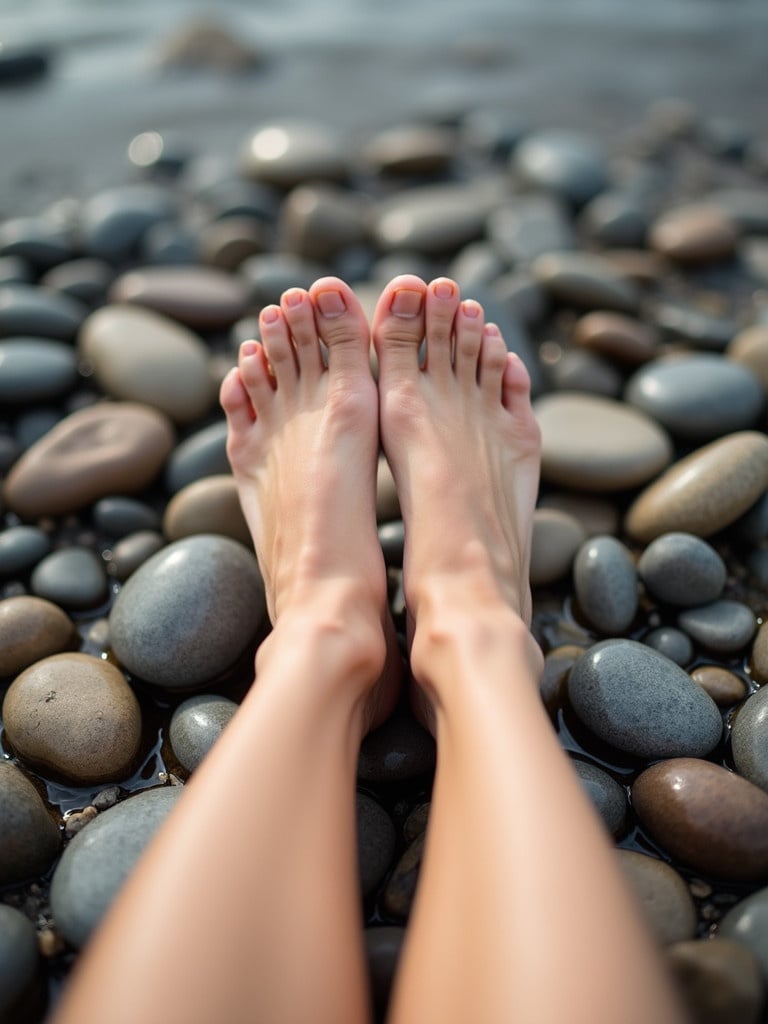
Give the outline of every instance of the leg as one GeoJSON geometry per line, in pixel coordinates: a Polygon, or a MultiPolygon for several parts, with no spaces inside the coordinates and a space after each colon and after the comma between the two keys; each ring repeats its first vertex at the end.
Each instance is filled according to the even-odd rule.
{"type": "Polygon", "coordinates": [[[381,436],[396,481],[406,527],[405,597],[415,624],[411,656],[412,670],[431,711],[439,749],[427,843],[416,900],[393,998],[391,1020],[397,1024],[415,1024],[422,1021],[537,1024],[588,1022],[592,1024],[671,1024],[681,1019],[654,949],[616,867],[609,844],[549,724],[536,688],[542,658],[528,630],[531,611],[528,570],[533,511],[538,484],[539,434],[529,403],[527,372],[473,302],[461,302],[456,284],[442,278],[427,287],[417,278],[404,275],[385,288],[372,327],[378,352],[381,436]],[[417,348],[426,333],[426,363],[419,368],[417,348]]]}
{"type": "Polygon", "coordinates": [[[256,683],[128,883],[86,956],[57,1017],[58,1024],[125,1024],[143,1020],[277,1024],[363,1024],[370,1015],[361,931],[354,810],[354,781],[359,742],[366,728],[389,711],[394,700],[394,660],[387,649],[386,580],[375,520],[375,471],[378,449],[378,402],[368,360],[368,327],[352,291],[335,279],[322,279],[309,293],[294,289],[262,313],[263,349],[254,342],[243,345],[239,367],[225,379],[221,395],[229,423],[229,454],[265,581],[274,629],[256,656],[256,683]],[[329,349],[327,370],[321,355],[318,334],[329,349]]]}

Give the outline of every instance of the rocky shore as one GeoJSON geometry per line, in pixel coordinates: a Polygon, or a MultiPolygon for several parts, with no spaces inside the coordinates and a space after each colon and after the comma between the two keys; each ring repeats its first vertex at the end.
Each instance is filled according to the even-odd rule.
{"type": "MultiPolygon", "coordinates": [[[[251,679],[254,650],[268,629],[262,584],[228,466],[217,388],[264,305],[330,271],[350,281],[368,308],[394,273],[449,274],[480,302],[530,369],[543,438],[542,484],[534,531],[534,631],[546,655],[541,698],[604,823],[698,1022],[763,1021],[768,981],[768,583],[768,161],[763,140],[737,125],[671,102],[659,105],[613,150],[574,131],[539,131],[495,107],[375,131],[354,145],[332,125],[277,122],[260,126],[232,154],[174,153],[156,136],[134,140],[132,179],[81,200],[60,200],[33,216],[0,222],[0,697],[0,1019],[38,1021],[138,856],[235,710],[251,679]]],[[[364,742],[358,768],[358,834],[368,954],[378,1006],[383,1007],[418,875],[434,762],[434,742],[404,708],[364,742]]],[[[395,621],[404,628],[401,571],[403,528],[390,474],[381,461],[378,511],[395,621]]]]}

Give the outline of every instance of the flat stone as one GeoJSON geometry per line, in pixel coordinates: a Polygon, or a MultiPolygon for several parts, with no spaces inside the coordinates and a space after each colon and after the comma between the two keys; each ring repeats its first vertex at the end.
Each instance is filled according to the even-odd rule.
{"type": "Polygon", "coordinates": [[[31,920],[19,911],[8,905],[0,904],[0,1019],[11,1021],[21,1019],[15,1012],[19,1009],[18,1001],[22,999],[26,990],[32,985],[38,970],[39,959],[36,927],[31,920]]]}
{"type": "Polygon", "coordinates": [[[110,633],[113,650],[119,662],[144,681],[173,690],[194,689],[210,682],[232,667],[253,640],[265,614],[265,601],[262,581],[254,554],[230,538],[201,534],[178,541],[164,548],[142,565],[128,580],[118,594],[110,615],[110,633]]]}
{"type": "Polygon", "coordinates": [[[681,666],[685,666],[693,660],[694,652],[693,644],[689,636],[681,630],[668,626],[662,626],[651,630],[642,637],[642,642],[681,666]]]}
{"type": "Polygon", "coordinates": [[[671,532],[659,536],[648,545],[638,561],[638,573],[648,591],[656,600],[673,605],[687,608],[700,604],[708,604],[720,597],[726,581],[726,566],[717,551],[705,541],[693,534],[681,532],[671,532]]]}
{"type": "Polygon", "coordinates": [[[719,262],[733,256],[738,238],[738,231],[732,219],[715,205],[701,203],[682,206],[662,214],[651,226],[649,234],[650,247],[675,262],[688,266],[719,262]]]}
{"type": "Polygon", "coordinates": [[[74,624],[57,605],[37,597],[21,595],[0,600],[0,678],[14,676],[42,658],[65,651],[75,645],[77,636],[74,624]]]}
{"type": "Polygon", "coordinates": [[[741,706],[732,722],[731,735],[731,748],[734,764],[738,773],[768,793],[768,687],[763,687],[750,695],[741,706]]]}
{"type": "Polygon", "coordinates": [[[246,313],[248,306],[248,292],[245,283],[238,277],[213,267],[191,266],[153,266],[132,270],[117,278],[111,288],[109,298],[115,304],[130,303],[146,307],[196,330],[207,331],[224,330],[246,313]]]}
{"type": "Polygon", "coordinates": [[[693,938],[696,932],[697,914],[693,899],[686,883],[680,874],[670,865],[654,857],[630,850],[620,849],[615,852],[621,869],[641,905],[649,925],[657,940],[663,945],[693,938]]]}
{"type": "Polygon", "coordinates": [[[735,334],[726,351],[727,357],[740,365],[749,369],[760,382],[764,392],[768,394],[768,325],[756,325],[744,329],[735,334]]]}
{"type": "Polygon", "coordinates": [[[0,532],[0,576],[11,576],[17,573],[24,573],[33,568],[51,549],[51,540],[46,532],[36,527],[19,525],[7,527],[0,532]]]}
{"type": "Polygon", "coordinates": [[[581,610],[591,625],[601,633],[613,636],[624,634],[633,621],[638,608],[638,576],[629,551],[619,540],[609,536],[597,536],[584,542],[577,553],[573,564],[573,575],[576,596],[581,610]]]}
{"type": "Polygon", "coordinates": [[[636,372],[628,382],[624,399],[653,417],[675,436],[689,442],[701,442],[754,426],[760,417],[765,403],[764,391],[757,376],[748,368],[718,355],[703,353],[655,360],[636,372]]]}
{"type": "Polygon", "coordinates": [[[346,141],[332,127],[313,123],[286,123],[265,124],[248,140],[241,153],[240,170],[246,178],[282,188],[291,188],[308,181],[342,181],[348,174],[350,162],[346,141]]]}
{"type": "Polygon", "coordinates": [[[25,284],[5,284],[0,287],[0,338],[27,336],[56,340],[71,341],[88,313],[87,307],[71,297],[48,291],[38,286],[25,284]]]}
{"type": "Polygon", "coordinates": [[[198,236],[200,258],[203,263],[223,270],[234,271],[249,257],[261,254],[268,250],[270,243],[269,230],[260,218],[253,216],[240,215],[228,217],[221,221],[215,221],[203,227],[198,236]]]}
{"type": "Polygon", "coordinates": [[[623,829],[628,807],[627,796],[622,786],[606,772],[589,762],[573,759],[571,763],[591,801],[612,836],[617,836],[623,829]]]}
{"type": "Polygon", "coordinates": [[[78,610],[91,609],[106,602],[108,595],[108,583],[104,565],[101,559],[89,548],[71,546],[59,548],[41,560],[32,572],[30,583],[32,591],[35,595],[59,605],[66,609],[78,610]]]}
{"type": "Polygon", "coordinates": [[[722,723],[720,713],[712,700],[678,665],[647,646],[631,640],[605,640],[591,647],[573,666],[568,681],[568,694],[572,706],[581,721],[602,740],[620,750],[638,757],[661,758],[704,755],[713,749],[722,737],[722,723]]]}
{"type": "Polygon", "coordinates": [[[718,930],[718,936],[726,939],[730,939],[751,951],[759,964],[764,986],[768,985],[768,886],[742,900],[723,917],[718,930]]]}
{"type": "Polygon", "coordinates": [[[602,309],[627,313],[636,313],[639,303],[639,294],[633,282],[606,257],[586,252],[551,252],[537,258],[533,264],[533,276],[551,296],[557,302],[580,309],[597,310],[602,309]]]}
{"type": "Polygon", "coordinates": [[[11,338],[0,342],[0,402],[11,404],[17,404],[58,398],[72,391],[79,378],[76,357],[70,346],[64,343],[36,338],[11,338]]]}
{"type": "MultiPolygon", "coordinates": [[[[534,410],[542,432],[542,478],[547,482],[594,492],[618,491],[638,486],[656,476],[672,459],[672,445],[666,432],[643,413],[606,398],[572,393],[544,395],[534,403],[534,410]]],[[[766,486],[768,486],[768,451],[766,457],[766,486]]]]}
{"type": "Polygon", "coordinates": [[[93,507],[92,514],[95,527],[112,538],[120,538],[132,533],[143,530],[156,530],[160,528],[161,518],[158,512],[150,505],[142,501],[117,495],[101,498],[93,507]]]}
{"type": "Polygon", "coordinates": [[[632,786],[632,804],[642,823],[658,843],[675,858],[697,871],[724,879],[757,881],[768,877],[768,794],[741,777],[711,762],[685,756],[662,762],[646,769],[632,786]]]}
{"type": "Polygon", "coordinates": [[[562,203],[553,197],[545,196],[527,196],[510,199],[490,214],[487,224],[487,234],[496,251],[512,265],[529,264],[546,253],[569,251],[575,248],[575,237],[566,209],[562,203]]]}
{"type": "Polygon", "coordinates": [[[666,960],[692,1020],[703,1024],[759,1024],[763,999],[763,985],[758,961],[752,952],[742,944],[721,937],[719,932],[715,941],[691,940],[674,943],[666,949],[666,960]]]}
{"type": "Polygon", "coordinates": [[[16,677],[5,695],[2,712],[4,729],[17,754],[29,765],[64,777],[76,784],[90,784],[124,779],[138,752],[141,735],[141,715],[137,699],[121,672],[112,664],[100,658],[80,653],[62,653],[38,661],[16,677]]]}
{"type": "Polygon", "coordinates": [[[174,754],[187,771],[192,772],[199,766],[237,710],[238,706],[235,702],[217,694],[202,694],[190,698],[180,704],[173,713],[169,729],[169,738],[174,754]]]}
{"type": "Polygon", "coordinates": [[[530,581],[533,586],[545,585],[559,581],[570,574],[576,553],[586,538],[586,531],[577,518],[569,513],[553,508],[539,508],[534,511],[532,545],[530,569],[530,581]]]}
{"type": "Polygon", "coordinates": [[[154,311],[130,305],[109,305],[101,308],[91,315],[83,326],[79,339],[81,357],[91,364],[97,380],[106,393],[116,399],[139,402],[154,407],[179,423],[193,422],[207,412],[213,401],[214,389],[209,370],[209,352],[200,339],[185,327],[154,311]]]}
{"type": "Polygon", "coordinates": [[[622,365],[635,366],[645,363],[654,358],[660,348],[658,334],[650,327],[639,320],[620,313],[597,311],[581,316],[574,327],[573,340],[575,344],[604,356],[622,365]]]}
{"type": "Polygon", "coordinates": [[[51,268],[40,280],[40,284],[47,289],[69,296],[92,307],[105,303],[108,291],[114,277],[114,270],[106,261],[85,257],[69,260],[51,268]]]}
{"type": "Polygon", "coordinates": [[[75,412],[64,419],[27,451],[15,464],[6,478],[3,494],[7,506],[24,519],[62,515],[82,508],[101,497],[116,493],[128,494],[143,490],[156,477],[173,445],[173,430],[165,415],[145,406],[131,403],[109,403],[103,402],[75,412]]]}
{"type": "Polygon", "coordinates": [[[496,190],[485,190],[478,186],[447,184],[440,184],[399,191],[395,196],[382,201],[375,216],[373,229],[374,239],[384,251],[409,250],[430,255],[437,255],[454,252],[482,235],[487,217],[498,203],[496,190]]]}
{"type": "Polygon", "coordinates": [[[529,186],[552,192],[576,205],[583,205],[604,189],[608,182],[607,161],[602,151],[590,136],[565,131],[543,131],[527,136],[517,147],[512,158],[512,169],[516,176],[529,186]]]}
{"type": "Polygon", "coordinates": [[[148,530],[130,534],[120,539],[111,550],[111,557],[107,564],[107,572],[121,582],[125,582],[132,573],[166,545],[166,540],[159,532],[148,530]]]}
{"type": "Polygon", "coordinates": [[[165,473],[165,484],[167,492],[174,494],[200,478],[231,473],[230,466],[226,451],[227,425],[225,420],[221,420],[191,434],[174,449],[168,460],[165,473]]]}
{"type": "Polygon", "coordinates": [[[144,236],[151,227],[162,222],[175,219],[177,204],[172,192],[164,187],[148,183],[121,186],[104,190],[91,197],[82,207],[81,228],[86,255],[99,258],[116,265],[138,254],[144,236]]]}
{"type": "Polygon", "coordinates": [[[358,792],[356,796],[356,811],[358,859],[362,892],[366,896],[370,895],[382,881],[392,862],[395,853],[396,839],[395,825],[389,815],[379,803],[368,795],[358,792]]]}
{"type": "Polygon", "coordinates": [[[728,600],[719,600],[708,604],[685,610],[677,616],[678,626],[701,645],[713,651],[729,654],[740,650],[748,644],[757,630],[755,615],[751,608],[739,602],[728,600]]]}
{"type": "Polygon", "coordinates": [[[14,885],[42,874],[46,871],[58,853],[61,841],[58,827],[49,813],[35,787],[15,765],[8,761],[0,760],[0,824],[4,841],[0,846],[0,885],[14,885]]]}
{"type": "Polygon", "coordinates": [[[278,234],[283,250],[313,261],[328,261],[348,247],[363,245],[368,238],[369,203],[358,193],[334,186],[318,184],[314,185],[305,185],[293,190],[286,198],[282,206],[278,226],[278,234]]]}
{"type": "Polygon", "coordinates": [[[630,507],[625,520],[625,527],[630,536],[642,542],[647,542],[664,533],[676,531],[689,532],[702,537],[708,537],[733,522],[749,509],[768,487],[768,437],[756,432],[739,432],[710,443],[678,461],[640,495],[630,507]]]}
{"type": "Polygon", "coordinates": [[[167,538],[173,541],[199,533],[218,534],[229,537],[248,547],[252,546],[251,535],[241,508],[236,484],[232,474],[205,477],[188,485],[178,492],[167,505],[163,520],[163,531],[167,538]]]}
{"type": "Polygon", "coordinates": [[[392,874],[385,888],[383,898],[383,906],[387,915],[404,920],[409,917],[412,906],[421,865],[426,836],[422,834],[415,839],[405,851],[396,865],[392,874]]]}
{"type": "Polygon", "coordinates": [[[82,948],[104,916],[155,833],[167,817],[183,791],[182,787],[168,786],[145,790],[106,810],[89,823],[71,840],[54,872],[50,894],[51,907],[58,929],[67,941],[77,949],[82,948]]]}
{"type": "Polygon", "coordinates": [[[366,736],[361,745],[357,768],[357,777],[361,782],[374,784],[400,782],[433,772],[435,765],[435,742],[429,732],[415,720],[412,714],[397,709],[385,722],[366,736]]]}
{"type": "Polygon", "coordinates": [[[689,673],[695,682],[703,688],[719,707],[727,707],[743,699],[747,694],[747,686],[743,679],[732,672],[718,665],[699,665],[689,673]]]}

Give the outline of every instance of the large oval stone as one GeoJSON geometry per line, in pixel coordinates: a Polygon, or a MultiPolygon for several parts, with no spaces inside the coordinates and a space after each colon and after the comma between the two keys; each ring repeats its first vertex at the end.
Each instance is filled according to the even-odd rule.
{"type": "Polygon", "coordinates": [[[620,750],[639,757],[657,758],[707,754],[719,742],[722,731],[722,720],[716,704],[678,665],[651,648],[632,640],[605,640],[593,646],[574,665],[568,680],[569,699],[576,713],[586,726],[600,738],[620,750]]]}
{"type": "Polygon", "coordinates": [[[60,849],[60,833],[36,789],[21,771],[11,762],[0,760],[0,832],[4,840],[0,844],[0,886],[11,885],[34,877],[45,872],[60,849]]]}
{"type": "Polygon", "coordinates": [[[694,869],[709,875],[735,880],[758,880],[768,877],[768,794],[741,777],[711,762],[692,758],[676,758],[652,766],[641,774],[632,786],[632,803],[642,823],[666,851],[694,869]]]}
{"type": "Polygon", "coordinates": [[[165,416],[155,410],[132,403],[108,403],[104,402],[75,412],[60,422],[24,454],[11,469],[5,481],[4,497],[8,507],[22,517],[30,519],[46,515],[62,515],[82,508],[98,498],[115,493],[132,493],[142,490],[156,477],[173,445],[173,429],[165,416]]]}
{"type": "Polygon", "coordinates": [[[152,266],[130,271],[114,280],[109,299],[114,303],[133,303],[146,307],[197,330],[221,330],[229,327],[246,312],[248,305],[248,290],[243,280],[216,268],[189,266],[152,266]]]}
{"type": "Polygon", "coordinates": [[[265,125],[258,129],[243,149],[240,162],[241,172],[247,178],[289,189],[306,181],[340,181],[348,174],[349,158],[346,145],[337,132],[329,126],[312,123],[285,122],[265,125]]]}
{"type": "Polygon", "coordinates": [[[34,596],[20,595],[0,600],[0,678],[14,676],[38,660],[66,650],[75,645],[77,634],[74,624],[60,607],[49,601],[34,596]]]}
{"type": "Polygon", "coordinates": [[[761,969],[764,985],[768,987],[768,886],[741,901],[725,915],[720,925],[718,935],[735,941],[751,950],[757,959],[761,969]]]}
{"type": "Polygon", "coordinates": [[[242,545],[228,538],[210,535],[195,535],[169,545],[144,563],[128,580],[118,595],[110,616],[110,636],[115,655],[124,667],[145,681],[171,689],[193,689],[211,681],[229,669],[248,647],[262,622],[265,610],[264,589],[255,556],[242,545]]]}
{"type": "Polygon", "coordinates": [[[213,383],[209,371],[209,353],[202,341],[185,327],[154,311],[129,305],[111,305],[100,308],[86,320],[80,333],[79,346],[83,358],[91,363],[98,382],[108,395],[118,399],[140,402],[160,410],[178,423],[187,423],[199,418],[209,409],[213,399],[213,383]]]}
{"type": "Polygon", "coordinates": [[[731,745],[734,762],[737,772],[768,793],[768,686],[764,686],[759,690],[753,693],[739,709],[732,726],[731,735],[731,745]]]}
{"type": "Polygon", "coordinates": [[[649,235],[650,246],[668,258],[685,265],[697,265],[715,262],[729,258],[735,251],[738,235],[735,224],[722,209],[712,204],[700,203],[682,206],[662,214],[651,227],[649,235]]]}
{"type": "Polygon", "coordinates": [[[722,937],[719,930],[716,941],[688,940],[674,944],[667,949],[667,960],[692,1020],[700,1024],[759,1024],[763,999],[763,985],[758,960],[746,945],[722,937]]]}
{"type": "Polygon", "coordinates": [[[548,252],[535,260],[532,268],[535,280],[558,302],[581,309],[595,310],[603,309],[629,313],[635,313],[639,304],[639,293],[634,283],[607,258],[587,252],[566,252],[548,252]]]}
{"type": "Polygon", "coordinates": [[[630,535],[640,541],[647,542],[664,533],[675,531],[689,532],[702,537],[708,537],[736,520],[750,508],[768,487],[768,437],[761,433],[748,431],[736,433],[710,443],[678,461],[638,496],[628,511],[624,526],[630,535]]]}

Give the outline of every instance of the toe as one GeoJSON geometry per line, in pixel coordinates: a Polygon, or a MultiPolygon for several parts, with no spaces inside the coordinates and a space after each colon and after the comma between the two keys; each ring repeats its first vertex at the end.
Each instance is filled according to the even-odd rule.
{"type": "Polygon", "coordinates": [[[507,349],[498,327],[494,324],[487,324],[483,330],[480,349],[478,378],[481,389],[487,400],[498,405],[501,401],[502,395],[502,380],[507,362],[507,349]]]}
{"type": "Polygon", "coordinates": [[[451,372],[452,356],[451,352],[455,318],[459,305],[460,292],[455,282],[447,278],[438,278],[429,285],[426,296],[425,332],[426,336],[426,366],[430,373],[447,376],[451,372]]]}
{"type": "Polygon", "coordinates": [[[337,277],[326,277],[314,282],[309,293],[314,309],[315,320],[318,333],[328,350],[328,367],[332,376],[351,374],[356,377],[362,374],[370,378],[370,334],[367,319],[359,301],[350,287],[337,277]]]}
{"type": "Polygon", "coordinates": [[[263,415],[274,395],[274,383],[263,346],[253,341],[246,341],[241,346],[239,356],[239,375],[241,384],[245,391],[256,416],[263,415]]]}
{"type": "Polygon", "coordinates": [[[277,389],[287,395],[295,391],[298,378],[298,368],[293,344],[286,319],[279,306],[270,305],[262,309],[259,318],[261,336],[265,352],[275,378],[277,389]]]}
{"type": "Polygon", "coordinates": [[[233,367],[226,376],[221,385],[219,399],[225,413],[228,425],[228,434],[235,437],[239,437],[245,434],[255,420],[255,414],[253,406],[244,384],[238,367],[233,367]]]}
{"type": "Polygon", "coordinates": [[[425,283],[414,275],[402,275],[393,279],[385,288],[377,304],[373,319],[373,336],[382,375],[405,376],[415,376],[419,371],[419,349],[425,333],[425,302],[427,289],[425,283]]]}
{"type": "Polygon", "coordinates": [[[504,406],[510,411],[514,411],[520,404],[522,400],[526,405],[530,405],[530,378],[527,370],[521,359],[514,353],[508,351],[502,378],[502,398],[504,406]]]}
{"type": "Polygon", "coordinates": [[[315,382],[323,370],[324,365],[318,337],[318,331],[312,302],[307,291],[300,288],[292,288],[284,293],[281,300],[281,308],[289,329],[294,344],[300,377],[315,382]]]}
{"type": "Polygon", "coordinates": [[[478,376],[478,365],[484,322],[484,314],[481,305],[473,300],[465,300],[461,304],[457,313],[455,331],[455,349],[454,366],[457,379],[467,388],[477,384],[478,376]]]}

